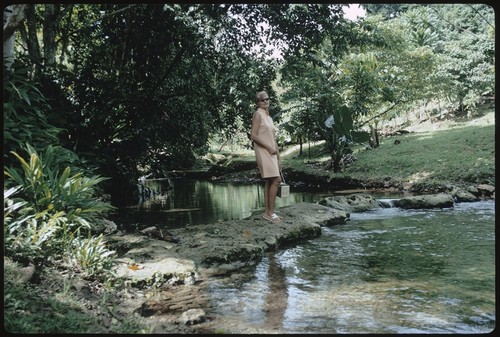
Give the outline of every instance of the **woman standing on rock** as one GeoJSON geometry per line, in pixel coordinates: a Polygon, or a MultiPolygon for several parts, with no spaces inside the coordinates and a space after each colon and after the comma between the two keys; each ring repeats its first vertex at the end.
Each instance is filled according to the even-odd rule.
{"type": "Polygon", "coordinates": [[[280,175],[281,165],[281,161],[275,136],[276,130],[272,119],[269,113],[269,97],[266,91],[260,91],[256,96],[257,111],[253,114],[251,132],[250,136],[254,143],[254,147],[256,160],[261,176],[265,182],[264,192],[265,204],[265,212],[263,216],[266,220],[276,223],[282,220],[274,213],[276,197],[281,180],[280,175]]]}

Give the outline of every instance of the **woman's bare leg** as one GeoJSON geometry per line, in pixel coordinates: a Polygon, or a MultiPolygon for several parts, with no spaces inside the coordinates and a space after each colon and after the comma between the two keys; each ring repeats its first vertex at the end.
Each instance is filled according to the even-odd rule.
{"type": "Polygon", "coordinates": [[[280,177],[274,177],[266,179],[265,192],[265,212],[268,216],[272,216],[275,210],[275,202],[279,186],[281,181],[280,177]]]}
{"type": "Polygon", "coordinates": [[[265,181],[264,192],[265,206],[265,210],[264,214],[269,215],[269,198],[270,192],[271,180],[270,178],[266,178],[265,181]]]}

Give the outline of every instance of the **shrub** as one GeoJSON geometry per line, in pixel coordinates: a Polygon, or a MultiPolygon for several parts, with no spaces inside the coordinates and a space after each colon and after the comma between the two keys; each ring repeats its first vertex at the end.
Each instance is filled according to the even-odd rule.
{"type": "Polygon", "coordinates": [[[103,234],[97,237],[90,237],[85,238],[78,236],[73,240],[66,262],[70,264],[73,268],[78,268],[86,274],[89,275],[99,275],[104,274],[110,271],[115,261],[115,252],[107,249],[103,234]]]}
{"type": "MultiPolygon", "coordinates": [[[[21,149],[25,143],[36,144],[36,148],[40,150],[51,144],[59,144],[58,135],[62,130],[50,124],[47,118],[47,114],[51,109],[46,99],[39,89],[39,84],[27,79],[27,69],[19,66],[12,72],[6,74],[7,78],[4,77],[4,101],[3,105],[4,139],[4,149],[16,151],[21,149]]],[[[7,151],[4,151],[4,163],[11,164],[7,151]]]]}
{"type": "Polygon", "coordinates": [[[39,155],[32,146],[26,145],[29,157],[28,161],[15,152],[11,152],[18,160],[21,165],[21,169],[12,168],[5,168],[4,174],[7,178],[4,187],[4,223],[5,255],[17,260],[45,261],[48,257],[59,258],[63,256],[77,256],[76,261],[83,264],[82,269],[89,273],[97,272],[109,265],[108,259],[113,253],[104,251],[102,238],[90,239],[92,231],[92,222],[113,208],[110,204],[99,200],[96,195],[96,186],[106,178],[95,176],[88,178],[79,173],[72,174],[68,166],[60,174],[60,158],[58,154],[65,151],[59,148],[49,146],[43,154],[39,155]],[[82,258],[81,247],[88,251],[94,251],[91,258],[82,258]],[[84,240],[80,239],[81,234],[86,234],[90,237],[84,240]]]}

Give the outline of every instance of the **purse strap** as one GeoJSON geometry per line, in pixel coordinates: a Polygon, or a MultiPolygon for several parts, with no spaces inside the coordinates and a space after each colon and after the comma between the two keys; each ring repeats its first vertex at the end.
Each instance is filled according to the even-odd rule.
{"type": "Polygon", "coordinates": [[[284,178],[284,176],[281,170],[280,169],[280,174],[282,182],[286,184],[286,182],[284,178]]]}

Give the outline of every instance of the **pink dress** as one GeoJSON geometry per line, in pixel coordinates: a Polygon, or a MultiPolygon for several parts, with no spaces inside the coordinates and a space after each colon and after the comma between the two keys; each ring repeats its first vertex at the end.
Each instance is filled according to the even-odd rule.
{"type": "MultiPolygon", "coordinates": [[[[258,144],[254,142],[254,148],[256,159],[257,164],[262,178],[276,177],[280,176],[278,162],[278,155],[271,155],[267,149],[258,145],[258,144]]],[[[259,126],[258,132],[258,136],[262,138],[266,143],[276,144],[275,135],[276,129],[274,125],[271,117],[261,110],[257,110],[261,117],[261,122],[259,126]]]]}

